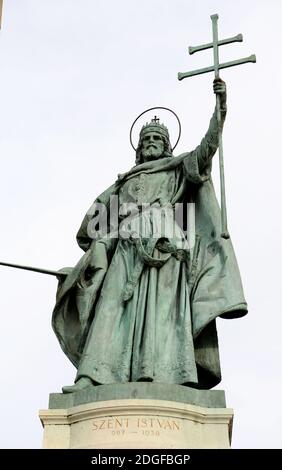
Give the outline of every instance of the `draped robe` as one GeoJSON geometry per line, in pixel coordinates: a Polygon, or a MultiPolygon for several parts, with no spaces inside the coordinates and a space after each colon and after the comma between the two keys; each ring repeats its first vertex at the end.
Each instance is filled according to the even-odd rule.
{"type": "MultiPolygon", "coordinates": [[[[193,151],[174,157],[168,157],[140,164],[118,178],[117,182],[96,199],[84,219],[77,235],[78,242],[85,254],[63,282],[59,283],[57,298],[52,320],[53,327],[63,350],[78,370],[76,380],[85,376],[100,384],[145,380],[156,382],[182,384],[204,389],[211,388],[221,381],[219,354],[215,320],[219,316],[223,318],[234,318],[242,316],[247,312],[239,271],[231,241],[220,237],[220,213],[211,178],[211,159],[218,146],[218,130],[217,121],[214,112],[208,131],[198,147],[193,151]],[[94,240],[90,237],[89,224],[93,221],[97,205],[102,203],[111,211],[112,196],[116,196],[120,205],[135,204],[137,208],[148,203],[152,210],[142,212],[126,226],[129,235],[127,239],[113,233],[113,227],[109,226],[108,233],[94,240]],[[181,227],[173,217],[172,237],[168,236],[160,226],[160,213],[168,206],[175,208],[177,203],[195,203],[195,244],[191,247],[181,227]],[[108,266],[103,276],[96,282],[98,269],[85,282],[85,273],[92,250],[98,247],[103,244],[107,252],[108,266]],[[138,225],[139,231],[138,237],[134,238],[135,230],[138,225]]],[[[118,219],[121,227],[123,218],[118,219]]]]}

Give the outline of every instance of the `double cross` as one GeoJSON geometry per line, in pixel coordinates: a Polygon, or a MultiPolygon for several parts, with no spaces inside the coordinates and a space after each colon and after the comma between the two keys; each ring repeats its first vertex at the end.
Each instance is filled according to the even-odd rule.
{"type": "MultiPolygon", "coordinates": [[[[214,72],[215,78],[219,78],[219,70],[222,69],[239,65],[249,62],[256,62],[256,57],[254,54],[244,58],[220,64],[218,50],[219,46],[229,44],[235,42],[242,42],[243,38],[242,34],[229,38],[221,40],[218,40],[218,14],[211,15],[213,34],[213,42],[205,44],[199,46],[189,47],[189,53],[190,55],[203,50],[213,48],[214,65],[212,66],[184,73],[178,73],[178,80],[210,72],[214,72]]],[[[226,206],[225,185],[224,168],[223,153],[222,134],[220,106],[220,97],[217,93],[216,102],[218,126],[219,157],[220,171],[221,204],[221,225],[222,231],[221,236],[226,239],[230,237],[229,236],[227,225],[227,211],[226,206]]]]}

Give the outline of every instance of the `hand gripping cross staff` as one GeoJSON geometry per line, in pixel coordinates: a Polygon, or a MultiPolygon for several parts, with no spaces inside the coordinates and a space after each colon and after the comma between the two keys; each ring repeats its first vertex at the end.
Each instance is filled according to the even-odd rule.
{"type": "MultiPolygon", "coordinates": [[[[178,73],[178,80],[201,74],[214,71],[215,79],[219,79],[219,69],[221,69],[243,64],[249,62],[256,62],[256,56],[252,55],[248,57],[233,61],[220,64],[219,61],[218,47],[222,45],[229,44],[235,42],[243,42],[243,37],[241,33],[234,37],[221,40],[218,40],[218,14],[211,15],[213,34],[213,42],[199,46],[189,47],[189,53],[192,54],[206,49],[213,48],[214,65],[213,66],[184,73],[178,73]]],[[[225,184],[223,153],[222,132],[222,128],[220,124],[221,117],[220,108],[220,97],[217,93],[216,98],[217,119],[219,124],[218,129],[219,154],[220,176],[221,200],[221,222],[222,232],[221,234],[222,238],[228,239],[229,235],[227,225],[227,214],[226,205],[225,184]]]]}
{"type": "MultiPolygon", "coordinates": [[[[243,38],[241,34],[234,37],[218,41],[218,32],[217,25],[218,15],[213,15],[211,16],[213,27],[213,42],[206,44],[189,48],[189,53],[192,54],[199,51],[211,48],[213,48],[214,54],[214,66],[209,67],[185,73],[178,73],[178,79],[181,80],[188,77],[214,71],[215,73],[215,78],[219,78],[219,69],[230,67],[248,62],[256,62],[256,56],[252,55],[248,57],[230,62],[219,64],[218,51],[218,46],[228,44],[234,42],[242,42],[243,38]]],[[[224,180],[223,150],[222,145],[222,134],[221,127],[219,124],[219,157],[220,165],[221,187],[221,212],[222,232],[221,236],[224,238],[229,238],[227,226],[226,206],[224,180]]],[[[0,262],[0,265],[51,275],[63,280],[70,272],[71,268],[65,268],[58,271],[51,270],[15,264],[3,262],[0,262]]],[[[217,118],[220,125],[220,98],[217,94],[217,118]]],[[[2,0],[0,0],[0,13],[1,15],[2,0]]]]}

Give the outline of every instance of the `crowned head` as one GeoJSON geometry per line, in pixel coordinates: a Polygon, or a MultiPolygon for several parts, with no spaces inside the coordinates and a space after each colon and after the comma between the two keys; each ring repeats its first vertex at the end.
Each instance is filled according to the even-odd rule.
{"type": "Polygon", "coordinates": [[[136,152],[136,164],[139,164],[148,161],[166,157],[172,157],[172,151],[170,142],[169,133],[167,128],[164,124],[160,124],[159,119],[155,116],[150,123],[146,123],[142,128],[140,132],[138,146],[136,152]]]}

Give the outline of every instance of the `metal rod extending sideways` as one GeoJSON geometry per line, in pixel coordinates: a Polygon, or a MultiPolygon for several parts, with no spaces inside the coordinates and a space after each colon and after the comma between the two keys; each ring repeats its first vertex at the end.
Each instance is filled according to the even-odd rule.
{"type": "Polygon", "coordinates": [[[56,271],[45,269],[33,267],[22,265],[15,264],[3,262],[0,262],[0,265],[20,269],[36,272],[46,274],[55,276],[59,276],[66,277],[68,273],[66,270],[64,273],[64,270],[58,271],[56,271]]]}

